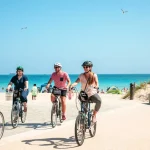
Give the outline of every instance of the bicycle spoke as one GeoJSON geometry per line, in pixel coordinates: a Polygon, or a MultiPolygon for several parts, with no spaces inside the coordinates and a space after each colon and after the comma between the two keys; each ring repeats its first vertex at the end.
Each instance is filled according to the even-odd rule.
{"type": "Polygon", "coordinates": [[[54,103],[52,107],[51,114],[51,124],[53,128],[57,125],[57,104],[54,103]]]}
{"type": "Polygon", "coordinates": [[[76,119],[75,126],[75,138],[78,145],[81,146],[83,144],[85,137],[85,133],[84,126],[85,128],[84,124],[85,122],[83,117],[80,116],[82,115],[78,115],[76,119]]]}

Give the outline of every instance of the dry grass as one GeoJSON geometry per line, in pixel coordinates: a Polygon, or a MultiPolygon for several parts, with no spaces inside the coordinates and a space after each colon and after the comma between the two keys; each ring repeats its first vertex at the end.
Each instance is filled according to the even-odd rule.
{"type": "MultiPolygon", "coordinates": [[[[150,84],[150,80],[149,83],[143,82],[139,84],[141,85],[136,85],[134,91],[135,94],[138,90],[142,89],[145,89],[147,84],[150,84]]],[[[129,98],[130,95],[130,91],[126,93],[122,98],[124,99],[129,98]]]]}
{"type": "Polygon", "coordinates": [[[129,97],[130,95],[130,91],[129,91],[121,98],[125,99],[129,97]]]}

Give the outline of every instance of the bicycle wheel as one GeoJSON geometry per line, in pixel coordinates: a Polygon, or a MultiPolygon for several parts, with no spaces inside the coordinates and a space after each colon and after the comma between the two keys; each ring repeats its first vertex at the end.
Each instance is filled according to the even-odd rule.
{"type": "Polygon", "coordinates": [[[16,128],[18,126],[19,120],[19,104],[17,101],[17,103],[13,105],[11,112],[11,123],[13,128],[16,128]]]}
{"type": "Polygon", "coordinates": [[[83,144],[85,137],[85,119],[81,114],[77,116],[75,123],[75,139],[78,145],[81,146],[83,144]]]}
{"type": "Polygon", "coordinates": [[[91,137],[94,137],[96,133],[97,122],[93,123],[92,121],[92,117],[91,115],[90,121],[90,125],[89,132],[91,137]]]}
{"type": "Polygon", "coordinates": [[[20,115],[21,119],[21,122],[24,123],[25,123],[27,114],[27,110],[25,113],[24,111],[24,107],[25,106],[21,105],[20,115]]]}
{"type": "Polygon", "coordinates": [[[3,114],[0,112],[0,140],[2,138],[4,131],[4,127],[5,123],[3,114]]]}
{"type": "Polygon", "coordinates": [[[51,114],[51,123],[53,128],[57,125],[57,121],[58,109],[57,111],[58,107],[58,105],[59,104],[55,103],[52,105],[51,114]]]}
{"type": "Polygon", "coordinates": [[[62,105],[60,101],[59,104],[59,114],[58,112],[60,123],[62,123],[63,122],[62,117],[62,105]]]}

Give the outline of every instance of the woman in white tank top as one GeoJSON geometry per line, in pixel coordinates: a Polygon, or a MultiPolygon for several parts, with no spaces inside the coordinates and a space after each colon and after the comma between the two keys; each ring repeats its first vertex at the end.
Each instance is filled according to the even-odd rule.
{"type": "Polygon", "coordinates": [[[93,65],[91,61],[86,61],[82,64],[84,71],[84,73],[80,74],[78,78],[71,86],[72,87],[76,86],[80,81],[81,85],[81,90],[85,91],[88,96],[88,99],[93,102],[96,103],[95,108],[93,114],[93,122],[96,122],[96,115],[99,110],[101,106],[101,99],[99,95],[98,94],[99,85],[98,83],[98,79],[97,75],[92,72],[91,72],[93,65]]]}

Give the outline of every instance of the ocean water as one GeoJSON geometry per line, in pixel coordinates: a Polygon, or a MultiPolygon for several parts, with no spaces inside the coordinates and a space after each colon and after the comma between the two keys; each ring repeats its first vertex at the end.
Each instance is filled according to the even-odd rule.
{"type": "MultiPolygon", "coordinates": [[[[113,86],[117,86],[118,88],[123,89],[124,87],[129,88],[130,83],[134,83],[140,84],[142,82],[146,81],[150,81],[150,74],[98,74],[99,83],[100,87],[100,89],[104,89],[105,90],[109,87],[113,86]]],[[[41,84],[47,83],[50,77],[50,75],[27,75],[27,76],[29,80],[29,88],[31,89],[34,83],[36,83],[39,88],[41,85],[41,84]]],[[[3,92],[2,87],[6,88],[9,82],[13,75],[0,75],[0,91],[3,92]]],[[[71,82],[73,82],[77,79],[79,75],[77,74],[72,74],[68,76],[70,76],[71,82]]],[[[80,84],[76,87],[79,89],[80,89],[80,84]]],[[[52,84],[53,86],[53,83],[52,84]]]]}

